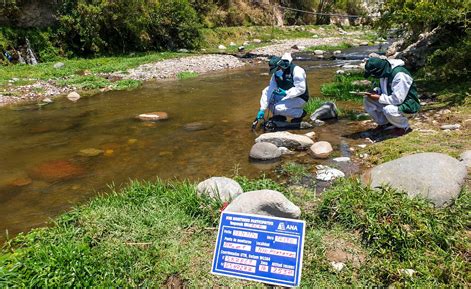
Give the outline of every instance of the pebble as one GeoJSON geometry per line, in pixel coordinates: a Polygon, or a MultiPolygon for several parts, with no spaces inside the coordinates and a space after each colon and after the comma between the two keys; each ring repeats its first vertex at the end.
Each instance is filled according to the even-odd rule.
{"type": "Polygon", "coordinates": [[[365,144],[359,144],[361,145],[356,145],[361,148],[366,148],[367,145],[365,144]]]}
{"type": "Polygon", "coordinates": [[[337,178],[345,177],[345,175],[342,171],[327,166],[321,165],[317,165],[316,168],[318,170],[316,173],[316,179],[318,180],[327,181],[331,181],[337,178]]]}
{"type": "Polygon", "coordinates": [[[221,45],[218,46],[218,49],[220,50],[224,50],[227,48],[225,46],[221,44],[221,45]]]}
{"type": "Polygon", "coordinates": [[[442,125],[440,128],[443,130],[456,130],[461,128],[461,125],[459,124],[453,124],[449,125],[442,125]]]}
{"type": "Polygon", "coordinates": [[[345,264],[341,262],[337,262],[333,261],[332,260],[331,265],[334,269],[337,273],[338,272],[342,271],[345,266],[345,264]]]}
{"type": "Polygon", "coordinates": [[[338,158],[334,158],[333,161],[336,162],[349,162],[352,160],[348,157],[336,157],[338,158]]]}
{"type": "Polygon", "coordinates": [[[67,99],[68,99],[73,102],[79,101],[78,100],[82,97],[76,92],[72,92],[67,95],[67,99]]]}

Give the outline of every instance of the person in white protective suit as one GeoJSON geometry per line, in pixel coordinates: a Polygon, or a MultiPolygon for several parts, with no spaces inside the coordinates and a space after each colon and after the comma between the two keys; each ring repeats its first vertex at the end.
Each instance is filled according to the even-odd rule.
{"type": "Polygon", "coordinates": [[[372,76],[379,79],[380,87],[375,89],[375,92],[366,94],[364,100],[364,107],[366,111],[378,125],[377,130],[393,129],[394,135],[402,135],[411,131],[407,117],[403,114],[409,114],[416,113],[420,110],[420,106],[414,81],[410,73],[404,66],[404,61],[395,59],[391,60],[376,58],[369,58],[365,66],[365,77],[372,76]]]}
{"type": "Polygon", "coordinates": [[[257,119],[263,119],[267,107],[273,114],[273,120],[280,121],[286,121],[288,116],[293,124],[301,122],[306,113],[303,109],[309,98],[309,95],[306,80],[306,74],[304,69],[292,63],[292,57],[290,53],[285,53],[281,58],[277,57],[272,57],[269,62],[270,73],[272,74],[269,85],[262,91],[262,95],[260,101],[260,109],[257,115],[257,119]]]}

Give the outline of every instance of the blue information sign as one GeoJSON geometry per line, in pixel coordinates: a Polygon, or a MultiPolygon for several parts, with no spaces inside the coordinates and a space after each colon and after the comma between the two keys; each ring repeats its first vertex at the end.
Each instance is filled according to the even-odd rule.
{"type": "Polygon", "coordinates": [[[305,221],[256,215],[222,212],[214,255],[211,273],[221,275],[257,281],[282,286],[299,286],[301,277],[305,225],[305,221]]]}

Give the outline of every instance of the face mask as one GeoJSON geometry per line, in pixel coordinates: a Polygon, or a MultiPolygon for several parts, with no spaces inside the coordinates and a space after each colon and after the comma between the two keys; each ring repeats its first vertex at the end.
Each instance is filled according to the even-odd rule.
{"type": "Polygon", "coordinates": [[[281,70],[279,70],[275,72],[275,76],[279,78],[282,78],[283,76],[283,71],[281,70]]]}

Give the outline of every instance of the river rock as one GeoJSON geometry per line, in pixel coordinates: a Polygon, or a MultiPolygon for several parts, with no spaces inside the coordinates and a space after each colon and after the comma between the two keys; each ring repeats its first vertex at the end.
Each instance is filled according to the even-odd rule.
{"type": "Polygon", "coordinates": [[[47,104],[53,103],[53,100],[49,99],[51,98],[46,97],[42,99],[41,102],[47,104]]]}
{"type": "Polygon", "coordinates": [[[376,188],[381,186],[387,184],[396,189],[405,191],[409,197],[420,196],[429,200],[434,203],[437,207],[442,207],[451,203],[451,201],[458,197],[467,175],[467,170],[465,164],[447,155],[438,153],[420,153],[400,158],[380,165],[373,168],[364,174],[362,178],[363,182],[370,185],[371,188],[376,188]]]}
{"type": "Polygon", "coordinates": [[[86,172],[83,168],[69,161],[65,160],[56,160],[52,161],[45,162],[35,167],[31,170],[31,174],[34,179],[39,179],[44,180],[48,182],[53,182],[65,180],[83,175],[86,172]]]}
{"type": "Polygon", "coordinates": [[[258,39],[253,39],[253,41],[252,39],[253,43],[259,44],[262,43],[262,40],[258,39]]]}
{"type": "Polygon", "coordinates": [[[234,42],[230,42],[229,46],[236,46],[238,45],[234,42]]]}
{"type": "Polygon", "coordinates": [[[229,202],[234,199],[238,196],[243,193],[242,187],[235,181],[229,178],[223,177],[213,177],[201,182],[197,186],[197,190],[199,194],[206,194],[210,197],[215,199],[219,199],[224,202],[229,202]]]}
{"type": "Polygon", "coordinates": [[[302,150],[306,149],[314,143],[308,136],[295,134],[288,132],[273,132],[271,133],[265,133],[259,136],[255,141],[256,143],[263,142],[268,142],[273,144],[279,147],[286,147],[290,149],[297,149],[302,150]]]}
{"type": "Polygon", "coordinates": [[[104,152],[103,150],[92,148],[86,148],[88,149],[84,149],[80,150],[79,154],[80,156],[89,157],[94,157],[103,154],[104,152]]]}
{"type": "Polygon", "coordinates": [[[64,67],[66,65],[62,62],[59,62],[55,63],[53,67],[56,69],[59,69],[64,67]]]}
{"type": "Polygon", "coordinates": [[[197,131],[206,130],[214,126],[214,124],[207,122],[195,122],[191,123],[188,123],[184,125],[184,129],[187,131],[197,131]]]}
{"type": "Polygon", "coordinates": [[[316,133],[314,132],[308,132],[310,133],[306,133],[305,136],[309,137],[311,139],[315,139],[316,135],[316,133]]]}
{"type": "Polygon", "coordinates": [[[346,176],[345,175],[342,171],[327,166],[321,165],[317,165],[316,167],[317,171],[316,174],[316,178],[317,180],[326,181],[332,181],[338,178],[342,178],[346,176]]]}
{"type": "Polygon", "coordinates": [[[362,42],[358,44],[361,46],[368,46],[369,44],[369,43],[365,41],[366,42],[362,42]]]}
{"type": "Polygon", "coordinates": [[[338,158],[334,158],[333,161],[339,163],[351,162],[351,159],[348,157],[336,157],[338,158]]]}
{"type": "Polygon", "coordinates": [[[164,120],[168,119],[168,114],[165,112],[150,112],[152,113],[147,113],[138,115],[136,118],[137,118],[144,121],[157,121],[164,120]]]}
{"type": "Polygon", "coordinates": [[[345,72],[344,70],[337,70],[336,73],[337,74],[341,75],[346,73],[345,72]]]}
{"type": "Polygon", "coordinates": [[[333,55],[338,55],[342,53],[342,51],[341,50],[337,50],[333,52],[333,55]]]}
{"type": "Polygon", "coordinates": [[[320,120],[326,120],[339,117],[338,116],[337,108],[334,102],[325,102],[322,106],[312,113],[310,117],[311,121],[320,120]]]}
{"type": "Polygon", "coordinates": [[[295,152],[288,149],[289,148],[283,147],[279,147],[278,150],[280,151],[281,155],[290,155],[295,154],[295,152]]]}
{"type": "Polygon", "coordinates": [[[360,70],[362,69],[360,65],[346,64],[341,67],[344,70],[360,70]]]}
{"type": "Polygon", "coordinates": [[[261,142],[253,145],[250,151],[250,158],[256,160],[272,160],[279,159],[281,156],[281,152],[276,145],[273,144],[268,142],[261,142]]]}
{"type": "Polygon", "coordinates": [[[324,51],[322,50],[314,50],[314,54],[317,55],[323,55],[324,53],[324,51]]]}
{"type": "Polygon", "coordinates": [[[460,155],[460,159],[468,169],[471,169],[471,150],[467,150],[460,155]]]}
{"type": "Polygon", "coordinates": [[[77,92],[72,92],[67,95],[67,99],[69,99],[69,100],[74,102],[78,101],[81,97],[77,92]]]}
{"type": "Polygon", "coordinates": [[[446,125],[442,125],[440,128],[443,130],[456,130],[461,128],[461,125],[459,124],[450,124],[446,125]]]}
{"type": "Polygon", "coordinates": [[[332,153],[333,149],[330,143],[325,141],[321,141],[313,144],[310,148],[310,152],[315,158],[319,158],[323,159],[328,158],[331,153],[332,153]]]}
{"type": "Polygon", "coordinates": [[[225,46],[221,44],[221,45],[218,46],[218,49],[221,50],[225,50],[226,48],[226,46],[225,46]]]}
{"type": "Polygon", "coordinates": [[[280,192],[271,190],[260,190],[256,191],[252,191],[244,193],[239,196],[229,204],[225,210],[228,212],[243,213],[261,215],[271,216],[296,219],[300,217],[301,212],[300,208],[295,205],[290,201],[280,192]]]}
{"type": "Polygon", "coordinates": [[[13,180],[9,183],[10,186],[17,187],[23,187],[31,184],[32,183],[32,179],[28,177],[21,177],[13,180]]]}

